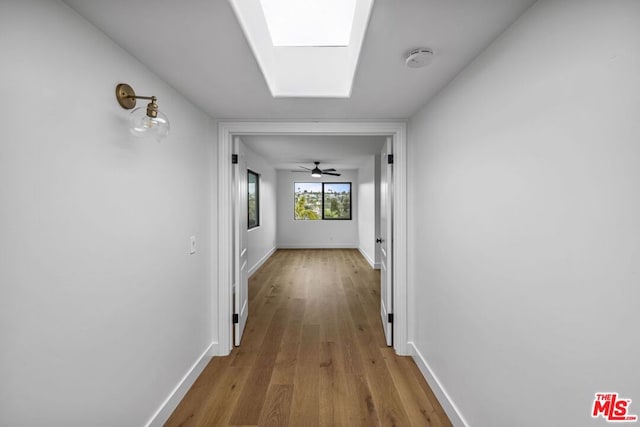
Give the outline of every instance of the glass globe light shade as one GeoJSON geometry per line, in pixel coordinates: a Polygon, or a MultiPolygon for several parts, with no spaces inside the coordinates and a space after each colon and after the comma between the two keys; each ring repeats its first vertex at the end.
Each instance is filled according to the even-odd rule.
{"type": "Polygon", "coordinates": [[[130,117],[130,132],[137,137],[149,137],[159,139],[166,137],[168,135],[170,128],[169,122],[167,116],[158,110],[156,117],[149,117],[147,114],[147,107],[140,107],[132,110],[130,117]]]}

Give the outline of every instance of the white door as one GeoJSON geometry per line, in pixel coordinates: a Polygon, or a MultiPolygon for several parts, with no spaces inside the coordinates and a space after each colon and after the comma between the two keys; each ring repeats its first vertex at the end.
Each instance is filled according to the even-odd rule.
{"type": "Polygon", "coordinates": [[[393,264],[392,253],[393,242],[392,233],[393,220],[392,215],[392,164],[389,156],[392,156],[392,139],[388,137],[381,154],[380,177],[380,235],[376,242],[380,245],[381,287],[381,318],[387,345],[392,347],[393,343],[393,297],[392,268],[393,264]]]}
{"type": "Polygon", "coordinates": [[[248,183],[246,157],[246,152],[240,140],[237,136],[234,140],[234,152],[237,156],[237,162],[234,166],[234,214],[235,219],[234,260],[234,305],[233,309],[234,335],[234,345],[239,347],[248,316],[248,193],[248,183]]]}

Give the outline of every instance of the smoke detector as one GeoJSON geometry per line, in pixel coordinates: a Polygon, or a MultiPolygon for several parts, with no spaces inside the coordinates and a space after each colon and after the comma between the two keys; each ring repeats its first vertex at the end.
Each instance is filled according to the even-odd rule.
{"type": "Polygon", "coordinates": [[[410,51],[407,55],[405,61],[407,66],[411,68],[419,68],[427,66],[432,60],[434,53],[432,49],[428,48],[419,48],[410,51]]]}

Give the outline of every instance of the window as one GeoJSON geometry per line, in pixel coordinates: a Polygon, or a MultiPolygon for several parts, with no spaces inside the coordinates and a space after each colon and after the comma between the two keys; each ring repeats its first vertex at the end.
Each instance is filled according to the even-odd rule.
{"type": "Polygon", "coordinates": [[[228,0],[232,5],[237,18],[273,97],[351,98],[353,83],[374,0],[228,0]]]}
{"type": "Polygon", "coordinates": [[[323,183],[323,219],[340,220],[351,220],[351,183],[323,183]]]}
{"type": "Polygon", "coordinates": [[[351,183],[344,182],[340,183],[336,182],[326,183],[311,182],[301,183],[296,182],[294,185],[294,220],[351,220],[351,183]]]}
{"type": "Polygon", "coordinates": [[[292,46],[296,47],[305,46],[345,47],[349,45],[352,31],[356,4],[356,0],[307,0],[303,2],[299,0],[260,0],[266,23],[274,46],[292,46]]]}
{"type": "Polygon", "coordinates": [[[256,173],[248,169],[248,230],[259,226],[259,180],[259,174],[256,173]]]}
{"type": "Polygon", "coordinates": [[[313,182],[311,183],[294,183],[294,220],[318,220],[322,219],[322,183],[313,182]]]}

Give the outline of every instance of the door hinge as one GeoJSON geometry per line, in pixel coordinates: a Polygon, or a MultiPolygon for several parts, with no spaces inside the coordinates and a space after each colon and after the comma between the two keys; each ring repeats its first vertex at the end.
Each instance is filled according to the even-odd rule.
{"type": "Polygon", "coordinates": [[[236,154],[232,154],[232,164],[238,164],[238,155],[236,154]]]}
{"type": "Polygon", "coordinates": [[[388,162],[388,164],[393,164],[394,162],[394,158],[393,154],[388,154],[387,158],[388,162]]]}
{"type": "Polygon", "coordinates": [[[233,314],[233,324],[238,324],[239,322],[239,315],[237,314],[233,314]]]}
{"type": "Polygon", "coordinates": [[[388,313],[388,321],[389,323],[393,323],[393,313],[388,313]]]}

